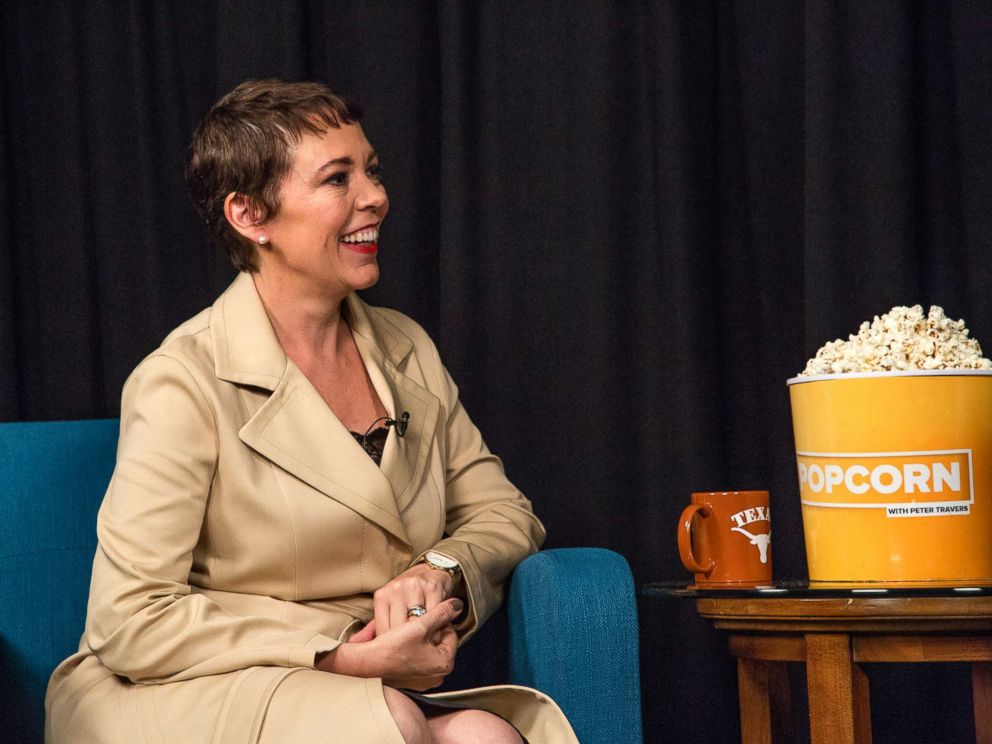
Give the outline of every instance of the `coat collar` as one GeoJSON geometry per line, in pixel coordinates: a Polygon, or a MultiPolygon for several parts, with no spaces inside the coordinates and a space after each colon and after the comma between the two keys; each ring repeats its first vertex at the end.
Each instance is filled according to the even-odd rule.
{"type": "MultiPolygon", "coordinates": [[[[218,378],[232,382],[260,387],[274,391],[285,375],[288,359],[277,339],[250,273],[241,271],[235,280],[213,305],[210,319],[216,374],[218,378]]],[[[408,337],[352,293],[345,299],[345,312],[357,341],[364,339],[366,343],[380,350],[392,366],[400,366],[412,350],[412,343],[408,337]]]]}
{"type": "Polygon", "coordinates": [[[412,499],[423,474],[440,416],[440,400],[402,370],[413,347],[411,340],[387,318],[353,294],[347,297],[345,310],[358,347],[378,395],[392,418],[409,411],[409,425],[403,439],[391,428],[380,468],[369,459],[296,365],[286,355],[278,341],[250,274],[242,272],[213,306],[210,321],[216,376],[224,381],[270,390],[271,394],[253,413],[238,434],[244,443],[285,470],[376,523],[410,545],[401,514],[412,499]]]}

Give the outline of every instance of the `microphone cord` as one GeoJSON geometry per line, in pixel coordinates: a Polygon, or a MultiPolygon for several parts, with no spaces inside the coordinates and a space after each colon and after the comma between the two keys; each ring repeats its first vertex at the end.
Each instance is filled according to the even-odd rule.
{"type": "Polygon", "coordinates": [[[405,434],[409,423],[410,415],[408,412],[404,411],[398,420],[388,416],[379,417],[372,422],[362,436],[362,443],[363,449],[366,448],[368,435],[370,434],[379,422],[383,422],[386,428],[392,426],[396,428],[397,435],[402,438],[405,434]]]}

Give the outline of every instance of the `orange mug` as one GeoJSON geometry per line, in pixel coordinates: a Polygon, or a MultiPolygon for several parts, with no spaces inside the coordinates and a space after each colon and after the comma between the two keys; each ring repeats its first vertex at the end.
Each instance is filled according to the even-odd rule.
{"type": "Polygon", "coordinates": [[[686,569],[695,574],[695,586],[702,588],[730,588],[762,586],[771,584],[771,530],[768,491],[729,491],[725,492],[697,492],[692,494],[691,504],[682,511],[678,531],[678,546],[681,559],[686,569]]]}

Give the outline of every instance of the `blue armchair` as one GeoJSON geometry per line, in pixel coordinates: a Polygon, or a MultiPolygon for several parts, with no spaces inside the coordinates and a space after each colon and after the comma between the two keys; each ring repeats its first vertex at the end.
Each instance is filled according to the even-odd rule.
{"type": "MultiPolygon", "coordinates": [[[[76,648],[83,627],[95,537],[95,516],[114,466],[118,428],[117,419],[86,421],[0,424],[0,673],[5,691],[0,704],[0,727],[5,741],[31,743],[43,740],[43,699],[48,678],[53,668],[76,648]]],[[[572,721],[582,744],[638,744],[641,740],[637,626],[634,589],[625,559],[615,553],[599,549],[548,550],[523,561],[514,574],[509,595],[511,681],[543,690],[555,698],[572,721]]]]}
{"type": "Polygon", "coordinates": [[[642,740],[639,670],[639,641],[634,584],[626,559],[614,552],[593,547],[541,551],[519,564],[512,577],[508,599],[510,647],[510,681],[541,690],[554,698],[568,717],[582,744],[639,744],[642,740]]]}

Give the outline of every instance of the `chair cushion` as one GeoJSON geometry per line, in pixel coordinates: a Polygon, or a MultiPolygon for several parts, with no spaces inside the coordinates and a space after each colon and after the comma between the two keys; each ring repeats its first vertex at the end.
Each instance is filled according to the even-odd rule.
{"type": "Polygon", "coordinates": [[[4,670],[5,701],[0,707],[0,730],[5,740],[27,742],[42,741],[44,691],[53,668],[76,649],[83,629],[92,559],[96,544],[95,517],[114,467],[118,429],[117,419],[66,422],[0,423],[0,641],[0,669],[4,670]]]}

